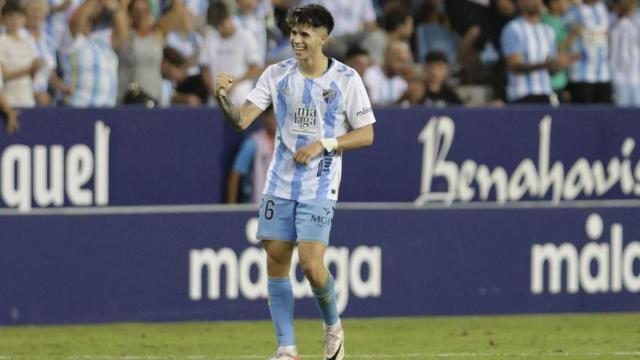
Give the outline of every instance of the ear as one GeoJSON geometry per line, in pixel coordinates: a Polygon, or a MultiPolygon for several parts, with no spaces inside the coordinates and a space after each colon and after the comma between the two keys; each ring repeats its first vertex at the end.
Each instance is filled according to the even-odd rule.
{"type": "Polygon", "coordinates": [[[321,44],[323,46],[327,43],[328,39],[328,35],[324,30],[320,36],[321,44]]]}

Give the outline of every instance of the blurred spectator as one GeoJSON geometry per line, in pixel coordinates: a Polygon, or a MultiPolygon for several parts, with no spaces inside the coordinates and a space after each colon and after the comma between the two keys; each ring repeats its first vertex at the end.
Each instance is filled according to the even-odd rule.
{"type": "Polygon", "coordinates": [[[23,36],[28,40],[36,54],[37,57],[44,59],[45,64],[35,75],[33,81],[33,87],[36,104],[42,106],[51,104],[51,98],[48,92],[50,82],[59,89],[64,89],[64,85],[61,79],[57,75],[55,71],[57,64],[55,51],[50,48],[44,28],[45,21],[48,11],[48,6],[45,0],[27,0],[25,4],[26,14],[26,22],[25,29],[22,30],[23,36]]]}
{"type": "Polygon", "coordinates": [[[461,66],[461,79],[463,83],[474,83],[480,81],[482,74],[479,59],[479,55],[484,48],[487,41],[491,41],[495,49],[500,49],[500,33],[505,23],[515,16],[516,9],[511,0],[445,0],[446,10],[453,29],[461,36],[461,40],[458,55],[458,60],[461,66]]]}
{"type": "Polygon", "coordinates": [[[187,77],[177,83],[176,88],[177,91],[184,94],[196,94],[201,104],[206,104],[208,97],[208,90],[204,82],[199,65],[200,53],[203,46],[203,39],[201,35],[195,31],[193,17],[189,9],[184,9],[183,14],[180,20],[176,31],[171,32],[167,37],[166,46],[175,49],[185,61],[181,66],[185,66],[187,77]]]}
{"type": "Polygon", "coordinates": [[[273,146],[276,129],[275,115],[271,106],[263,115],[263,127],[252,134],[243,142],[238,153],[235,158],[232,169],[229,176],[227,186],[227,203],[236,203],[251,202],[255,204],[259,203],[261,198],[273,151],[273,146]]]}
{"type": "Polygon", "coordinates": [[[49,12],[45,26],[45,31],[47,35],[47,40],[49,47],[54,53],[58,51],[63,43],[66,36],[69,36],[69,26],[68,26],[71,16],[84,0],[48,0],[49,12]]]}
{"type": "Polygon", "coordinates": [[[346,65],[347,65],[355,69],[362,78],[368,69],[372,65],[372,61],[370,56],[368,52],[361,47],[357,46],[349,49],[346,56],[346,65]]]}
{"type": "Polygon", "coordinates": [[[258,46],[254,50],[258,52],[261,66],[265,64],[267,51],[267,28],[265,16],[258,10],[259,0],[237,0],[238,10],[233,19],[236,27],[247,30],[252,34],[258,46]]]}
{"type": "MultiPolygon", "coordinates": [[[[549,25],[553,29],[555,37],[555,45],[557,50],[563,52],[568,48],[569,42],[573,40],[572,38],[568,37],[568,33],[566,25],[563,19],[569,8],[570,4],[569,0],[545,0],[546,11],[544,11],[541,19],[542,23],[549,25]]],[[[565,89],[568,83],[568,77],[565,70],[561,70],[551,75],[551,85],[552,89],[558,96],[561,102],[570,102],[570,97],[568,93],[565,89]]]]}
{"type": "Polygon", "coordinates": [[[556,49],[554,31],[547,25],[540,21],[542,6],[541,0],[517,0],[521,15],[507,24],[502,33],[502,48],[506,61],[508,72],[507,97],[510,102],[517,103],[540,103],[549,104],[554,98],[551,86],[549,73],[565,68],[575,60],[575,56],[568,54],[558,54],[556,49]]]}
{"type": "Polygon", "coordinates": [[[231,89],[230,94],[231,101],[238,106],[244,103],[246,97],[253,87],[253,79],[260,75],[261,71],[259,55],[255,50],[257,45],[252,35],[247,31],[236,26],[228,9],[224,3],[214,2],[209,6],[208,21],[213,28],[208,29],[205,38],[200,61],[204,78],[211,94],[213,94],[214,80],[218,74],[224,72],[235,77],[234,84],[231,89]]]}
{"type": "Polygon", "coordinates": [[[330,11],[334,18],[335,25],[328,42],[326,52],[329,56],[333,56],[342,61],[345,57],[349,47],[359,44],[367,34],[377,29],[376,16],[372,0],[302,0],[299,5],[317,4],[322,5],[330,11]]]}
{"type": "Polygon", "coordinates": [[[199,31],[203,29],[206,24],[207,11],[209,4],[210,0],[183,0],[184,5],[186,9],[188,9],[194,18],[194,22],[193,27],[199,31]]]}
{"type": "Polygon", "coordinates": [[[385,54],[385,61],[383,66],[373,66],[367,69],[363,78],[365,84],[372,104],[380,106],[395,104],[402,100],[408,87],[406,80],[403,77],[408,74],[408,70],[411,63],[411,55],[409,47],[405,42],[399,41],[391,42],[385,54]]]}
{"type": "Polygon", "coordinates": [[[401,100],[399,101],[400,105],[405,107],[407,106],[422,105],[426,92],[426,87],[424,74],[416,68],[412,68],[408,71],[408,75],[404,77],[407,83],[407,89],[404,94],[401,100]]]}
{"type": "Polygon", "coordinates": [[[176,89],[176,84],[183,82],[187,77],[187,60],[175,49],[167,46],[163,51],[163,60],[162,67],[163,87],[160,102],[160,107],[167,107],[173,105],[182,105],[197,106],[203,103],[197,94],[181,92],[180,89],[176,89]]]}
{"type": "Polygon", "coordinates": [[[428,106],[441,107],[449,105],[459,105],[463,103],[459,96],[447,84],[449,77],[449,65],[447,55],[439,51],[433,51],[428,54],[425,59],[426,89],[423,100],[421,98],[421,103],[428,106]]]}
{"type": "Polygon", "coordinates": [[[439,11],[439,6],[440,2],[437,0],[425,0],[416,18],[418,23],[415,30],[415,43],[416,59],[422,63],[429,52],[434,51],[441,51],[447,54],[450,65],[456,65],[459,38],[448,29],[447,24],[446,15],[439,11]]]}
{"type": "Polygon", "coordinates": [[[16,107],[33,107],[36,105],[33,90],[33,78],[38,71],[45,65],[45,61],[37,56],[30,43],[20,32],[25,23],[25,10],[15,1],[8,1],[1,10],[3,22],[6,29],[6,33],[0,35],[0,65],[3,70],[6,99],[11,106],[16,107]]]}
{"type": "Polygon", "coordinates": [[[608,44],[609,14],[605,4],[597,0],[583,0],[582,3],[574,4],[569,10],[565,18],[569,31],[578,38],[571,47],[571,51],[580,54],[578,61],[569,68],[569,87],[572,103],[610,103],[611,97],[610,74],[608,56],[608,44]]]}
{"type": "Polygon", "coordinates": [[[413,33],[414,28],[413,17],[407,10],[401,9],[389,11],[383,18],[383,29],[379,29],[373,32],[362,41],[362,47],[367,49],[374,65],[381,66],[384,61],[384,53],[387,48],[389,43],[393,41],[404,41],[408,43],[413,33]]]}
{"type": "Polygon", "coordinates": [[[19,128],[19,125],[17,113],[11,107],[5,97],[4,92],[4,84],[3,84],[1,68],[0,69],[0,109],[4,114],[6,122],[6,126],[5,128],[7,133],[12,134],[17,132],[19,128]]]}
{"type": "Polygon", "coordinates": [[[117,91],[117,77],[118,59],[111,45],[118,46],[125,40],[127,29],[127,18],[125,13],[129,0],[86,0],[72,16],[69,23],[70,31],[73,40],[69,48],[64,49],[62,56],[62,66],[64,73],[64,82],[69,88],[69,93],[64,100],[66,105],[74,107],[112,107],[116,105],[117,91]],[[113,17],[113,29],[109,31],[110,35],[107,39],[98,32],[92,32],[96,26],[99,16],[103,12],[110,13],[113,17]]]}
{"type": "Polygon", "coordinates": [[[614,95],[616,105],[623,106],[640,106],[640,25],[634,17],[637,5],[636,0],[618,0],[614,2],[614,7],[618,18],[617,22],[613,24],[610,34],[611,38],[610,54],[614,95]]]}
{"type": "Polygon", "coordinates": [[[118,76],[118,99],[124,103],[135,103],[140,99],[149,98],[156,102],[160,100],[162,88],[161,68],[166,37],[172,30],[176,28],[182,16],[183,7],[182,0],[172,0],[170,8],[156,21],[152,14],[149,0],[131,0],[127,12],[131,26],[126,33],[125,40],[118,47],[114,46],[119,57],[118,76]],[[141,96],[135,93],[138,86],[141,96]]]}

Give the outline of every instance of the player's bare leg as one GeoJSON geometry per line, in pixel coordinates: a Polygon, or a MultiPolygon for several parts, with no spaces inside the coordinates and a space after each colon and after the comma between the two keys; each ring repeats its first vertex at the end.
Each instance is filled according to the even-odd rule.
{"type": "Polygon", "coordinates": [[[305,276],[309,281],[316,298],[318,307],[322,315],[324,322],[325,339],[323,345],[326,359],[331,360],[342,360],[345,354],[344,347],[344,333],[338,314],[335,291],[334,278],[329,272],[324,264],[324,254],[326,249],[326,245],[316,242],[308,241],[298,241],[298,250],[300,263],[305,276]]]}
{"type": "Polygon", "coordinates": [[[272,319],[278,340],[278,351],[268,360],[300,360],[295,343],[295,337],[293,324],[294,306],[294,299],[289,274],[294,246],[292,242],[272,240],[263,240],[263,246],[267,253],[268,292],[269,296],[269,306],[272,319]]]}

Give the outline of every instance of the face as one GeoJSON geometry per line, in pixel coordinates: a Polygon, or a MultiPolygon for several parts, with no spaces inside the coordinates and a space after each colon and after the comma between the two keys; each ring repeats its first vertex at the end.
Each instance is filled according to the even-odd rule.
{"type": "Polygon", "coordinates": [[[552,5],[556,10],[558,12],[561,14],[566,14],[571,4],[572,3],[568,0],[555,0],[552,5]]]}
{"type": "Polygon", "coordinates": [[[447,63],[440,61],[425,64],[425,70],[426,76],[429,82],[443,84],[447,80],[449,73],[449,68],[447,63]]]}
{"type": "Polygon", "coordinates": [[[305,60],[321,51],[328,38],[327,31],[323,27],[315,28],[305,25],[296,25],[291,29],[290,40],[294,55],[297,60],[305,60]]]}
{"type": "Polygon", "coordinates": [[[392,76],[400,75],[400,76],[404,75],[407,71],[411,62],[411,54],[407,46],[399,46],[391,51],[388,51],[385,57],[385,67],[390,71],[392,76]]]}
{"type": "Polygon", "coordinates": [[[233,35],[234,34],[236,29],[231,17],[228,17],[223,20],[221,24],[216,27],[216,28],[220,34],[223,38],[227,38],[233,35]]]}
{"type": "Polygon", "coordinates": [[[371,60],[369,56],[364,54],[360,54],[362,55],[355,55],[348,59],[347,64],[349,66],[355,69],[361,77],[363,76],[366,70],[371,64],[371,60]]]}
{"type": "Polygon", "coordinates": [[[414,22],[412,17],[408,17],[405,21],[401,26],[400,29],[402,36],[403,39],[410,39],[414,31],[414,22]]]}
{"type": "Polygon", "coordinates": [[[543,7],[541,0],[519,0],[518,4],[521,13],[527,15],[535,15],[540,14],[541,11],[543,7]]]}
{"type": "Polygon", "coordinates": [[[26,8],[26,25],[31,28],[40,27],[44,22],[48,13],[48,6],[44,1],[40,0],[33,0],[29,2],[26,8]]]}
{"type": "Polygon", "coordinates": [[[146,25],[151,23],[151,11],[150,6],[148,0],[134,0],[133,4],[131,8],[131,12],[130,14],[132,22],[135,28],[146,25]]]}
{"type": "Polygon", "coordinates": [[[17,12],[13,12],[3,16],[3,22],[5,26],[8,33],[13,33],[17,31],[25,25],[25,15],[21,13],[17,12]]]}

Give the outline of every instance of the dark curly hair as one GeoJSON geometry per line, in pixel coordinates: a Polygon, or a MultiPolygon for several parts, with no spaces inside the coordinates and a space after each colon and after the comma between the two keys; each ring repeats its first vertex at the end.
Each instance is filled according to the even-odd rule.
{"type": "Polygon", "coordinates": [[[315,4],[311,4],[305,6],[293,8],[288,14],[287,19],[287,24],[292,28],[297,25],[307,25],[315,28],[320,27],[325,27],[328,33],[330,34],[334,26],[334,19],[330,12],[323,6],[315,4]]]}

